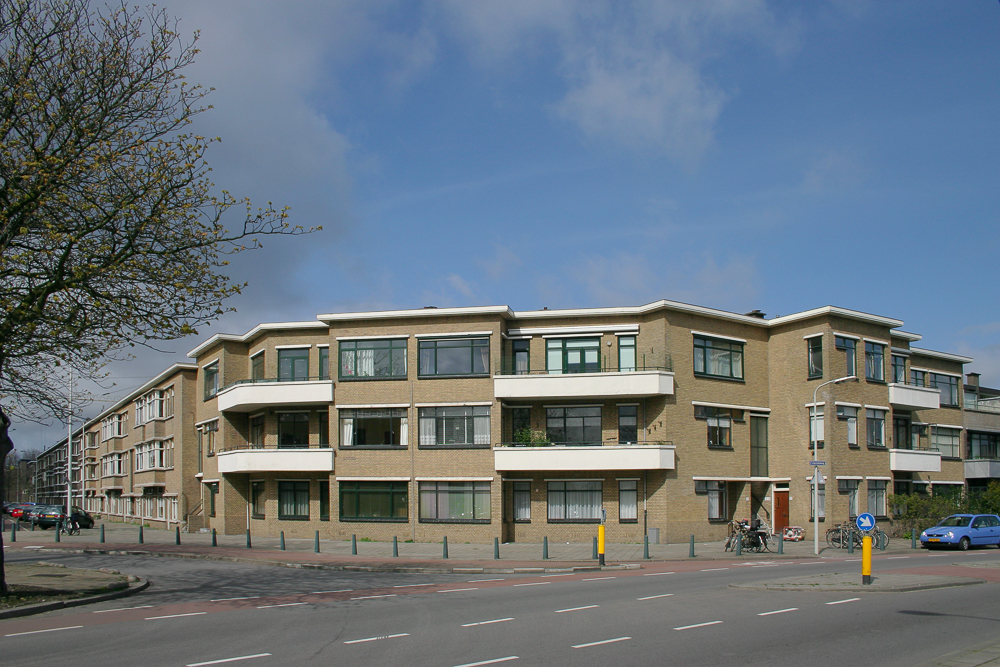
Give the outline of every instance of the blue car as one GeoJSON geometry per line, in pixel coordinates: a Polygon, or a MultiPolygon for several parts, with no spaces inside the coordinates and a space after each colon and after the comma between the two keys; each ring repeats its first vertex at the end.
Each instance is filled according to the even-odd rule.
{"type": "Polygon", "coordinates": [[[920,536],[921,545],[928,549],[946,545],[952,546],[964,551],[975,545],[995,545],[1000,547],[1000,516],[988,514],[956,514],[943,519],[937,525],[922,532],[920,536]]]}

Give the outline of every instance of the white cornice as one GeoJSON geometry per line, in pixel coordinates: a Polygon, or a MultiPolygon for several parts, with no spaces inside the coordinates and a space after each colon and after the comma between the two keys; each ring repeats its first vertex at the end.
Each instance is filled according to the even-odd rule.
{"type": "Polygon", "coordinates": [[[969,357],[948,353],[935,351],[919,348],[911,347],[910,350],[912,354],[917,354],[924,356],[951,361],[963,364],[971,363],[975,360],[969,357]]]}
{"type": "Polygon", "coordinates": [[[195,358],[205,350],[220,342],[239,342],[243,343],[251,341],[259,335],[267,331],[283,331],[299,329],[329,329],[325,323],[314,321],[304,322],[263,323],[256,326],[244,335],[228,334],[216,334],[189,352],[188,357],[195,358]]]}
{"type": "Polygon", "coordinates": [[[323,322],[346,321],[376,319],[409,318],[472,315],[499,315],[509,319],[514,317],[513,311],[508,306],[503,305],[499,306],[467,307],[443,308],[426,308],[388,311],[375,311],[347,313],[318,314],[317,319],[323,322]]]}
{"type": "Polygon", "coordinates": [[[895,319],[847,309],[834,306],[825,306],[819,308],[774,318],[766,321],[769,326],[777,326],[825,315],[836,316],[868,322],[894,328],[904,325],[903,321],[895,319]]]}
{"type": "Polygon", "coordinates": [[[890,333],[894,337],[913,342],[914,341],[918,341],[922,339],[922,335],[902,331],[900,330],[895,330],[890,333]]]}

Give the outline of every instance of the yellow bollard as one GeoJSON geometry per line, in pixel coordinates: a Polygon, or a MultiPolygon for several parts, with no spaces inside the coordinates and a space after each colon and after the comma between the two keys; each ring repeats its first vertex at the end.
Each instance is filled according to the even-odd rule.
{"type": "Polygon", "coordinates": [[[605,565],[605,524],[600,524],[598,528],[598,558],[600,567],[605,565]]]}
{"type": "Polygon", "coordinates": [[[863,539],[862,566],[862,585],[871,585],[872,544],[873,540],[871,536],[865,536],[863,539]]]}

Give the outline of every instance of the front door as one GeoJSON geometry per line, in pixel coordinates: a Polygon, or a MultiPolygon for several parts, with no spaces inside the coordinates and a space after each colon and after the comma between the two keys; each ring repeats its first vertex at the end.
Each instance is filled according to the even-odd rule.
{"type": "Polygon", "coordinates": [[[789,490],[782,490],[774,491],[774,525],[773,529],[775,533],[779,533],[785,529],[789,524],[789,490]]]}

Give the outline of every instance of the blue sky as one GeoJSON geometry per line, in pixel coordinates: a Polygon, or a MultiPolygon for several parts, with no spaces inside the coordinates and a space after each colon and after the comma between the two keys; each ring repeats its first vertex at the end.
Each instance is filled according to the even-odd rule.
{"type": "MultiPolygon", "coordinates": [[[[163,346],[173,354],[139,353],[135,362],[115,365],[109,399],[134,387],[216,332],[242,333],[259,322],[313,319],[318,312],[506,303],[516,310],[640,304],[663,298],[741,312],[759,308],[772,317],[829,304],[896,317],[925,338],[918,346],[970,355],[985,384],[1000,386],[1000,314],[996,289],[1000,200],[1000,3],[993,0],[878,2],[863,1],[569,2],[536,0],[495,2],[262,2],[166,0],[183,34],[200,30],[201,53],[188,78],[216,89],[196,130],[223,140],[208,154],[216,184],[257,203],[289,205],[294,223],[325,228],[310,237],[264,239],[265,249],[236,258],[232,275],[251,284],[232,304],[237,310],[196,337],[163,346]]],[[[53,443],[61,431],[22,426],[22,438],[38,448],[53,443]]]]}

